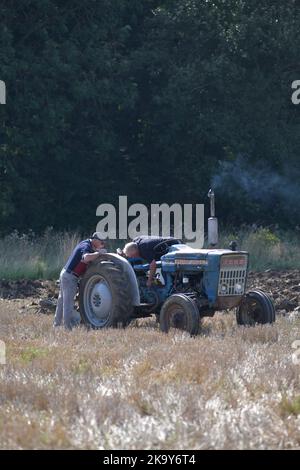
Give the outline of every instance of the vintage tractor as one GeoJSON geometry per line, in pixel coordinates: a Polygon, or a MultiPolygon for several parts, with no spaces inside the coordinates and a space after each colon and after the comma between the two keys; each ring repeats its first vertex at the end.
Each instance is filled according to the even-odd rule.
{"type": "Polygon", "coordinates": [[[184,330],[195,336],[199,331],[202,317],[213,316],[216,311],[236,309],[236,318],[239,325],[252,326],[259,324],[273,323],[275,319],[275,310],[271,299],[267,294],[257,289],[246,293],[246,286],[249,261],[248,252],[236,251],[236,243],[231,243],[231,249],[214,249],[218,242],[218,222],[215,214],[214,193],[210,190],[211,216],[208,221],[208,243],[212,248],[206,249],[194,249],[184,244],[158,247],[165,253],[157,263],[158,271],[157,277],[151,288],[147,287],[147,276],[150,264],[145,264],[139,259],[126,259],[118,254],[111,253],[104,255],[90,266],[80,283],[79,301],[81,318],[87,326],[96,329],[108,327],[127,326],[133,319],[145,317],[155,314],[159,322],[162,331],[167,332],[172,328],[184,330]]]}

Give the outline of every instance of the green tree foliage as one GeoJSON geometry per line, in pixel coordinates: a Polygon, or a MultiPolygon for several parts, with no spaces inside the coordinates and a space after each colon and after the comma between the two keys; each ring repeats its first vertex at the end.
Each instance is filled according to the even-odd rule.
{"type": "Polygon", "coordinates": [[[293,213],[293,225],[300,224],[299,172],[300,108],[291,103],[291,82],[300,78],[299,56],[300,44],[300,5],[298,0],[279,2],[267,0],[95,0],[1,0],[0,77],[7,85],[7,104],[0,107],[0,230],[8,233],[12,228],[42,230],[47,226],[58,228],[94,228],[96,223],[95,209],[101,202],[117,202],[118,194],[127,194],[131,202],[203,202],[210,184],[214,181],[221,196],[218,207],[225,221],[289,224],[293,213]],[[254,188],[266,182],[268,174],[273,178],[268,187],[268,201],[254,188]],[[278,184],[284,186],[285,190],[277,193],[278,184]]]}

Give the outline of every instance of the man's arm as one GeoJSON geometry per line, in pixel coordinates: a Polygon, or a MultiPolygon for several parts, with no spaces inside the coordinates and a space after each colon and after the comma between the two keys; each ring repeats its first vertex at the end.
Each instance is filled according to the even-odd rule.
{"type": "Polygon", "coordinates": [[[153,280],[155,276],[156,270],[156,260],[152,260],[149,266],[149,276],[147,282],[147,286],[150,287],[151,287],[153,280]]]}
{"type": "Polygon", "coordinates": [[[88,264],[94,261],[102,254],[106,253],[108,251],[104,249],[102,249],[94,253],[87,253],[83,255],[82,260],[84,263],[88,264]]]}

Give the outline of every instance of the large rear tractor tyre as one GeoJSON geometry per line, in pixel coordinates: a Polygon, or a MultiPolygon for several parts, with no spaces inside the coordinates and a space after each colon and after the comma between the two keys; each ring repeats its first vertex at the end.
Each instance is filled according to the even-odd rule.
{"type": "Polygon", "coordinates": [[[257,324],[270,324],[275,322],[275,309],[272,301],[269,295],[262,291],[258,289],[253,291],[248,292],[244,297],[240,305],[236,311],[236,317],[238,325],[249,326],[254,326],[257,324]]]}
{"type": "Polygon", "coordinates": [[[168,333],[171,328],[187,331],[192,336],[199,334],[200,324],[200,315],[195,301],[190,297],[183,294],[174,294],[167,299],[161,308],[160,317],[160,327],[161,331],[168,333]]]}
{"type": "Polygon", "coordinates": [[[128,325],[132,319],[133,309],[131,296],[128,287],[128,280],[126,275],[121,268],[110,261],[101,261],[90,266],[80,282],[79,297],[80,314],[83,321],[86,326],[93,329],[99,329],[109,327],[124,327],[128,325]]]}

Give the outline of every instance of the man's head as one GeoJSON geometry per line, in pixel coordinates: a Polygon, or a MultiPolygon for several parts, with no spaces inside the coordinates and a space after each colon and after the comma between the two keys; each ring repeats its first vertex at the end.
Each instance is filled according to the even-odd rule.
{"type": "Polygon", "coordinates": [[[98,232],[95,232],[92,236],[91,238],[91,242],[93,250],[97,251],[100,249],[104,249],[105,247],[105,242],[104,238],[102,234],[98,232]]]}
{"type": "Polygon", "coordinates": [[[123,250],[124,255],[128,258],[136,258],[140,257],[140,255],[137,244],[133,242],[131,242],[126,244],[123,250]]]}

